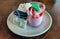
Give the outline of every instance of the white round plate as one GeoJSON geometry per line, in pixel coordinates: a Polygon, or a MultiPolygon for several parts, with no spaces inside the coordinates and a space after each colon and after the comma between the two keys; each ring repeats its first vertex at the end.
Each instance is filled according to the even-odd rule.
{"type": "Polygon", "coordinates": [[[50,14],[46,11],[45,10],[45,14],[44,14],[42,23],[37,27],[33,27],[29,25],[28,24],[26,29],[19,28],[21,27],[15,25],[12,23],[13,15],[14,11],[8,16],[7,20],[7,24],[9,29],[14,33],[21,36],[28,37],[33,37],[44,34],[46,32],[49,30],[52,24],[52,18],[50,14]]]}

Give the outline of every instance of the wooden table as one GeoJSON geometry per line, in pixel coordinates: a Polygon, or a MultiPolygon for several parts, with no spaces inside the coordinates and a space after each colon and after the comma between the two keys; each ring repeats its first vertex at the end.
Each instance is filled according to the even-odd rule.
{"type": "MultiPolygon", "coordinates": [[[[0,0],[0,39],[59,39],[60,38],[60,4],[59,3],[60,1],[58,0],[55,3],[51,1],[47,1],[47,0],[45,0],[45,1],[41,0],[41,2],[45,3],[46,5],[48,7],[45,9],[48,10],[48,12],[50,12],[51,15],[53,19],[52,27],[50,28],[50,30],[46,33],[40,36],[37,37],[33,37],[33,38],[25,38],[25,37],[18,36],[14,34],[8,28],[6,22],[8,15],[14,10],[17,9],[18,5],[21,3],[23,3],[23,2],[29,2],[28,0],[0,0]]],[[[31,2],[32,0],[30,0],[31,2]]],[[[34,0],[33,0],[34,1],[34,0]]],[[[36,1],[36,0],[35,0],[36,1]]],[[[39,1],[39,0],[38,1],[39,1]]]]}

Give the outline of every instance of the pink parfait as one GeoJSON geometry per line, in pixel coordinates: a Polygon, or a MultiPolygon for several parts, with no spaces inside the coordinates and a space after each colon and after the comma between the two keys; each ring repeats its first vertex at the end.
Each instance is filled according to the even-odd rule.
{"type": "MultiPolygon", "coordinates": [[[[28,9],[28,18],[27,18],[29,24],[32,26],[37,26],[41,24],[43,18],[43,15],[44,15],[45,5],[41,3],[38,2],[40,10],[39,12],[38,11],[36,11],[36,8],[38,8],[36,5],[33,5],[37,7],[31,7],[28,9]]],[[[36,4],[37,2],[33,2],[31,4],[36,4]]],[[[37,9],[38,10],[38,9],[37,9]]]]}

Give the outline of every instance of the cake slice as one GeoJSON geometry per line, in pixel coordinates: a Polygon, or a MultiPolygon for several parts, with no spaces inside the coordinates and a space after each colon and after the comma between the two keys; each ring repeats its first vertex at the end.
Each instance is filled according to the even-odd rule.
{"type": "Polygon", "coordinates": [[[27,13],[26,12],[18,11],[20,10],[15,10],[14,14],[13,12],[14,16],[13,23],[19,26],[24,29],[26,29],[27,25],[27,19],[26,21],[27,17],[27,13]]]}

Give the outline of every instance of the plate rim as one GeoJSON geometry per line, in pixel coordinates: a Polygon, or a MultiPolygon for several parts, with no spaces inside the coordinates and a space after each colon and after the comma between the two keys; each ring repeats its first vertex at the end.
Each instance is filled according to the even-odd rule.
{"type": "Polygon", "coordinates": [[[50,22],[49,27],[42,32],[41,32],[37,34],[31,35],[27,35],[19,34],[11,30],[8,25],[8,20],[9,16],[13,11],[8,15],[7,20],[7,26],[11,32],[12,32],[17,35],[25,37],[35,37],[41,35],[45,33],[51,28],[52,24],[52,18],[50,14],[48,13],[50,12],[44,11],[47,12],[47,14],[48,14],[50,18],[50,22]]]}

